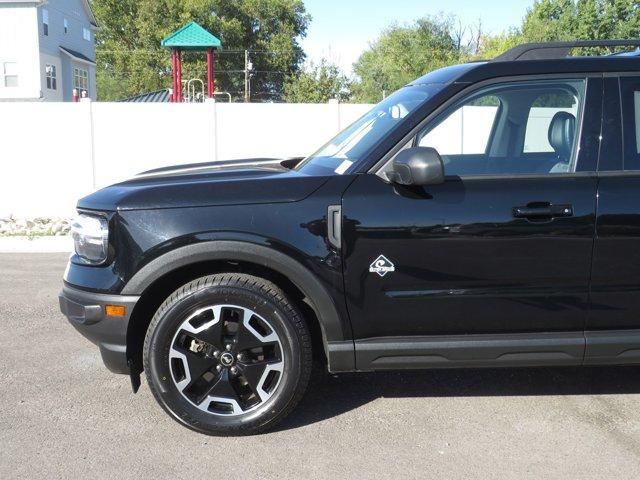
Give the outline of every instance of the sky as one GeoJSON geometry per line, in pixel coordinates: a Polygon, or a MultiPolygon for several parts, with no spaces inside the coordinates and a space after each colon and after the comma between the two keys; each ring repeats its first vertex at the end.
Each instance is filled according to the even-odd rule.
{"type": "Polygon", "coordinates": [[[352,71],[352,65],[371,42],[376,39],[385,28],[394,22],[402,23],[411,23],[424,15],[452,14],[458,17],[464,25],[476,24],[481,18],[484,32],[497,34],[513,26],[518,26],[526,13],[527,8],[533,4],[533,0],[449,0],[445,2],[430,0],[304,0],[306,8],[313,18],[306,38],[302,41],[302,45],[307,54],[309,60],[316,62],[325,57],[338,64],[349,75],[352,71]]]}

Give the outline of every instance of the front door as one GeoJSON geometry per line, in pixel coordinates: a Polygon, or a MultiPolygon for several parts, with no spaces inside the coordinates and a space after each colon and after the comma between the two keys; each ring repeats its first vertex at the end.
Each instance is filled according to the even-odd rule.
{"type": "Polygon", "coordinates": [[[466,355],[486,339],[496,339],[481,356],[486,360],[503,355],[523,364],[533,354],[552,363],[581,363],[584,350],[583,330],[588,310],[588,292],[594,229],[596,179],[593,172],[600,128],[601,79],[573,79],[497,83],[465,95],[432,120],[411,141],[414,146],[430,146],[439,150],[445,164],[446,183],[423,188],[397,186],[384,179],[384,171],[359,176],[343,196],[343,217],[345,290],[356,342],[357,368],[393,368],[394,364],[414,361],[416,368],[449,361],[462,353],[440,351],[467,335],[466,355]],[[558,349],[531,349],[531,343],[543,331],[559,342],[558,349]],[[434,339],[452,342],[434,347],[434,339]],[[397,356],[380,353],[396,348],[397,356]]]}

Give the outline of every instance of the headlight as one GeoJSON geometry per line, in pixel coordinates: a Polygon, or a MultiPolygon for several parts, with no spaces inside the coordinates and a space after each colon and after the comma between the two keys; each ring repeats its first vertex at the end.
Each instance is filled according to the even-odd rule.
{"type": "Polygon", "coordinates": [[[73,222],[71,228],[76,253],[84,263],[95,265],[102,264],[107,260],[108,254],[108,223],[106,219],[98,216],[83,214],[79,214],[73,222]]]}

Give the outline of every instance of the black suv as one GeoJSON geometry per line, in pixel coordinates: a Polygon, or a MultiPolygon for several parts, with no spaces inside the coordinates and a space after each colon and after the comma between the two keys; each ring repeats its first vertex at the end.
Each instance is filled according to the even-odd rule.
{"type": "Polygon", "coordinates": [[[253,433],[271,427],[295,408],[309,380],[313,359],[324,362],[330,372],[462,367],[628,364],[640,363],[640,59],[637,51],[605,56],[566,56],[576,47],[640,46],[639,40],[521,45],[492,61],[458,65],[433,72],[397,91],[309,158],[187,165],[150,171],[81,199],[73,229],[76,250],[66,271],[59,305],[72,324],[99,347],[105,364],[112,372],[128,374],[137,392],[142,370],[157,401],[175,419],[194,430],[211,434],[253,433]]]}

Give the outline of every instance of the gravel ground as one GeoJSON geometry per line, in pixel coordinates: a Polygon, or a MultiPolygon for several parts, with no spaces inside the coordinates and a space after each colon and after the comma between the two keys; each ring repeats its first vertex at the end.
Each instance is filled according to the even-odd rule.
{"type": "Polygon", "coordinates": [[[67,254],[0,254],[0,262],[0,398],[0,478],[182,478],[267,479],[271,478],[404,479],[612,478],[637,479],[640,474],[640,374],[639,368],[534,369],[328,375],[316,377],[302,403],[277,431],[259,436],[231,439],[207,437],[185,429],[165,415],[155,403],[144,383],[138,396],[131,394],[128,378],[111,374],[102,366],[97,349],[75,332],[58,311],[57,298],[67,254]]]}

